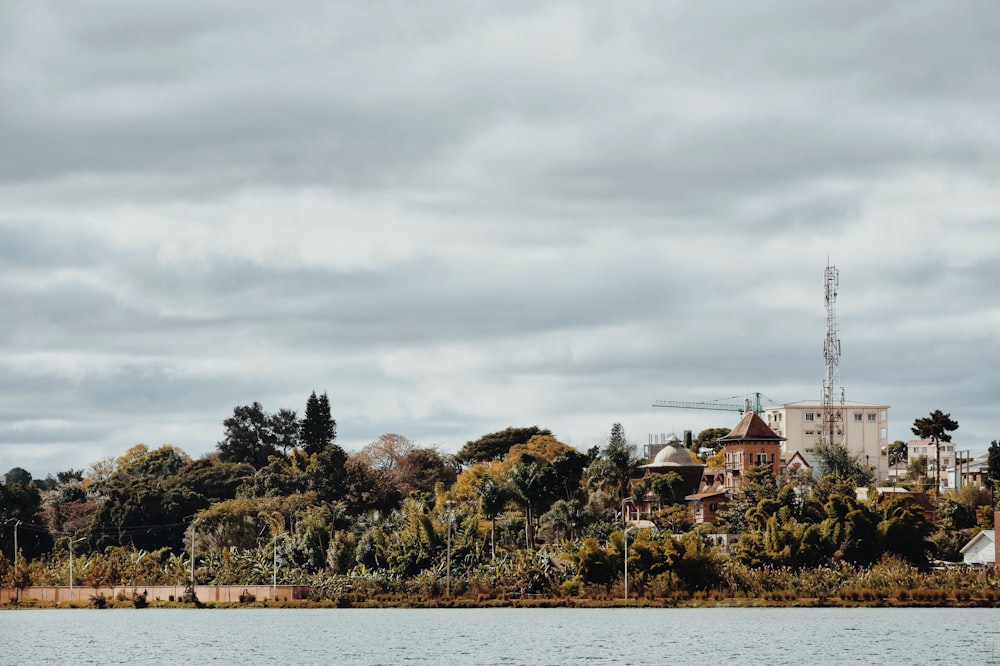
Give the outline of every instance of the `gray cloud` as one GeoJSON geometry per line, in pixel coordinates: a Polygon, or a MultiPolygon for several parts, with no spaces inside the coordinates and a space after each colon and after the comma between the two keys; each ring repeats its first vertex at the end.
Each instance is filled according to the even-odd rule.
{"type": "Polygon", "coordinates": [[[178,2],[150,8],[97,0],[66,5],[16,2],[0,5],[0,275],[0,462],[42,474],[120,454],[135,442],[176,444],[196,456],[212,450],[233,407],[259,399],[267,409],[302,408],[310,390],[329,391],[343,444],[355,449],[389,431],[453,451],[468,439],[511,425],[541,424],[576,446],[592,446],[619,420],[637,441],[648,433],[731,425],[731,414],[653,409],[654,399],[713,400],[760,391],[772,401],[816,400],[822,380],[823,269],[828,259],[840,268],[841,375],[849,399],[891,404],[891,439],[908,439],[911,420],[940,407],[960,420],[959,443],[981,451],[994,436],[991,417],[999,313],[988,297],[998,286],[995,188],[1000,152],[993,6],[983,3],[884,5],[774,2],[701,6],[640,3],[612,9],[596,3],[408,4],[178,2]]]}

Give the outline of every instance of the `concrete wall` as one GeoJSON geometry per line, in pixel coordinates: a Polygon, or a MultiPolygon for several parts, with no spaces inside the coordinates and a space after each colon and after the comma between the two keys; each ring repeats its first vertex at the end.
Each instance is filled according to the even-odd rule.
{"type": "Polygon", "coordinates": [[[996,538],[996,535],[1000,535],[1000,511],[995,511],[994,516],[994,527],[995,533],[994,546],[995,550],[994,555],[994,569],[1000,567],[1000,539],[996,538]]]}
{"type": "MultiPolygon", "coordinates": [[[[19,593],[15,588],[0,588],[0,603],[9,603],[16,599],[60,603],[71,601],[89,603],[91,597],[101,594],[110,600],[122,595],[129,599],[146,591],[148,601],[169,601],[172,596],[177,601],[185,595],[186,586],[127,586],[105,587],[97,589],[91,587],[73,585],[71,596],[69,586],[27,587],[19,593]]],[[[279,585],[274,588],[268,585],[251,585],[211,586],[199,585],[194,588],[197,598],[202,602],[238,602],[240,596],[244,591],[255,596],[257,601],[303,599],[308,597],[308,588],[304,586],[279,585]]]]}

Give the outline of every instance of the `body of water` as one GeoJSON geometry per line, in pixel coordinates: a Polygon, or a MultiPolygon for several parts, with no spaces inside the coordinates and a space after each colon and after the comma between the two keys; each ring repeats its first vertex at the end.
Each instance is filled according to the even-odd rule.
{"type": "Polygon", "coordinates": [[[0,664],[21,666],[39,663],[74,664],[369,664],[552,664],[804,664],[1000,664],[1000,609],[504,609],[192,609],[24,610],[0,611],[0,664]]]}

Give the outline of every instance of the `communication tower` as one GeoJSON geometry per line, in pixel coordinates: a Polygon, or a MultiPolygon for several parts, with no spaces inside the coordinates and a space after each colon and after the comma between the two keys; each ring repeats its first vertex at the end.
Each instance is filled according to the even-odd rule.
{"type": "Polygon", "coordinates": [[[827,329],[824,349],[825,371],[822,394],[822,433],[828,443],[844,444],[844,388],[840,385],[839,366],[841,347],[836,316],[836,300],[839,284],[839,271],[828,263],[825,273],[825,298],[827,317],[827,329]]]}

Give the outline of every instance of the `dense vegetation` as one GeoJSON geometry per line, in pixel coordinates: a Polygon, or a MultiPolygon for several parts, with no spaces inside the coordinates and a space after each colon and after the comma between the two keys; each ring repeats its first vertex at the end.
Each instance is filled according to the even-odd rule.
{"type": "MultiPolygon", "coordinates": [[[[74,582],[99,588],[117,585],[200,584],[294,584],[309,585],[317,599],[376,599],[387,595],[419,601],[453,595],[476,601],[531,597],[606,600],[622,597],[627,549],[630,593],[647,599],[714,598],[900,600],[995,600],[997,582],[983,574],[931,570],[933,560],[960,561],[958,549],[980,529],[992,527],[993,496],[975,486],[934,496],[933,515],[904,498],[857,497],[855,486],[872,484],[870,472],[838,446],[820,447],[820,478],[790,474],[775,478],[765,466],[748,474],[718,525],[692,526],[674,474],[651,475],[630,489],[641,462],[619,423],[613,426],[607,443],[583,453],[558,441],[549,430],[537,427],[509,428],[467,443],[455,456],[419,446],[399,434],[387,434],[350,455],[336,444],[336,427],[326,395],[311,394],[302,419],[290,409],[269,413],[258,403],[234,408],[215,452],[195,460],[176,447],[135,445],[121,456],[39,481],[15,467],[0,486],[0,585],[11,587],[69,584],[71,556],[74,582]],[[657,498],[657,510],[647,517],[659,529],[621,528],[621,502],[632,495],[657,498]],[[740,534],[729,548],[717,534],[740,534]]],[[[707,448],[719,430],[695,438],[694,450],[707,448]]],[[[1000,444],[990,448],[1000,468],[1000,444]]]]}

